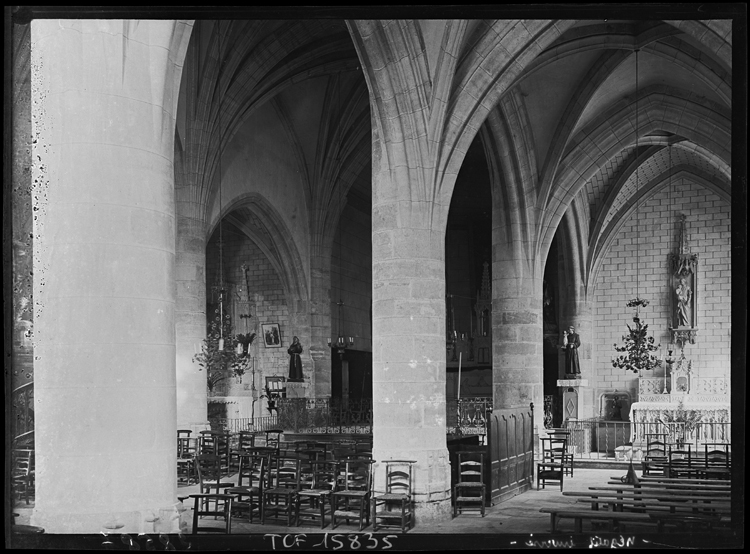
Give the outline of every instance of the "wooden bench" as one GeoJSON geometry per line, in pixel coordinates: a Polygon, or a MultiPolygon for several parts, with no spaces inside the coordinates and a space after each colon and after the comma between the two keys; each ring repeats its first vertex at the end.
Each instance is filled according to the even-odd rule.
{"type": "Polygon", "coordinates": [[[634,511],[656,512],[685,513],[689,515],[694,514],[731,515],[731,504],[725,500],[696,503],[685,500],[666,500],[658,499],[654,502],[647,502],[654,499],[626,498],[596,497],[582,497],[577,499],[578,502],[588,502],[592,504],[592,509],[596,510],[601,506],[607,506],[610,511],[623,511],[627,510],[634,511]]]}
{"type": "MultiPolygon", "coordinates": [[[[583,520],[608,522],[611,531],[616,531],[621,523],[633,523],[643,525],[656,525],[656,532],[663,532],[665,525],[703,525],[710,528],[723,524],[730,513],[731,507],[725,497],[720,501],[713,501],[705,506],[710,512],[696,511],[695,507],[685,501],[658,501],[652,505],[644,503],[644,498],[633,495],[629,498],[624,498],[625,494],[621,494],[618,498],[604,497],[582,493],[568,492],[563,495],[578,497],[578,502],[588,502],[592,504],[592,510],[582,510],[573,505],[556,508],[542,508],[539,512],[551,514],[551,532],[557,532],[557,523],[560,519],[567,518],[574,520],[575,532],[582,532],[583,520]],[[599,504],[605,504],[609,510],[599,510],[599,504]]],[[[699,508],[705,508],[701,504],[699,508]]]]}
{"type": "Polygon", "coordinates": [[[608,522],[613,530],[621,523],[633,523],[658,526],[658,521],[646,513],[626,512],[612,512],[592,510],[586,510],[578,509],[574,506],[569,507],[551,508],[541,508],[540,512],[550,514],[551,522],[551,533],[557,532],[557,522],[561,519],[565,518],[574,520],[574,528],[576,533],[582,533],[582,525],[584,520],[591,520],[608,522]]]}
{"type": "Polygon", "coordinates": [[[606,482],[608,486],[621,488],[626,487],[632,487],[644,489],[684,490],[699,491],[720,491],[724,492],[732,490],[731,485],[725,484],[713,484],[709,482],[687,483],[672,483],[650,482],[641,482],[637,485],[630,484],[615,480],[606,482]]]}
{"type": "MultiPolygon", "coordinates": [[[[697,484],[725,485],[731,486],[732,482],[728,479],[726,480],[698,478],[672,478],[660,476],[641,476],[638,480],[642,483],[663,483],[686,484],[694,483],[697,484]]],[[[622,476],[610,476],[610,480],[622,483],[622,476]]]]}
{"type": "Polygon", "coordinates": [[[671,503],[692,508],[705,506],[715,503],[729,503],[729,498],[725,496],[670,495],[662,493],[654,494],[640,494],[636,492],[602,492],[594,491],[588,492],[564,492],[562,496],[571,496],[580,501],[591,503],[591,508],[596,510],[601,503],[610,503],[620,508],[626,505],[637,504],[638,508],[647,508],[671,503]]]}

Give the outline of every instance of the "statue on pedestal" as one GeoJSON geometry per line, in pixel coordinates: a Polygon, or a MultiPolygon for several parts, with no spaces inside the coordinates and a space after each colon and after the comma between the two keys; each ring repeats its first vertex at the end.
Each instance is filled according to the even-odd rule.
{"type": "Polygon", "coordinates": [[[568,331],[564,331],[563,344],[562,348],[565,352],[565,371],[566,375],[572,375],[576,378],[580,378],[580,365],[578,353],[578,349],[581,344],[579,335],[575,331],[574,326],[570,326],[568,331]]]}
{"type": "Polygon", "coordinates": [[[294,335],[292,343],[288,349],[288,353],[290,356],[288,382],[303,382],[303,376],[301,356],[303,349],[298,337],[294,335]]]}

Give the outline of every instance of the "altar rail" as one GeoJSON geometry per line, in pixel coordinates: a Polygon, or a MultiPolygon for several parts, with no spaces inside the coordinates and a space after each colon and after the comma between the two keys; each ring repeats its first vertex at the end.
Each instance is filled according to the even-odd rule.
{"type": "Polygon", "coordinates": [[[565,427],[570,430],[570,448],[575,458],[599,459],[617,457],[618,448],[635,445],[645,451],[647,434],[666,434],[672,443],[684,437],[684,443],[692,446],[693,451],[701,452],[705,443],[731,443],[731,422],[702,422],[697,424],[694,429],[688,430],[683,423],[664,424],[660,422],[650,423],[636,422],[611,421],[596,419],[569,420],[565,427]]]}
{"type": "Polygon", "coordinates": [[[731,422],[698,422],[693,429],[687,429],[683,422],[672,422],[666,423],[658,421],[655,422],[633,422],[633,444],[645,446],[649,434],[666,434],[671,442],[682,441],[693,446],[693,450],[701,450],[706,443],[731,443],[731,422]]]}

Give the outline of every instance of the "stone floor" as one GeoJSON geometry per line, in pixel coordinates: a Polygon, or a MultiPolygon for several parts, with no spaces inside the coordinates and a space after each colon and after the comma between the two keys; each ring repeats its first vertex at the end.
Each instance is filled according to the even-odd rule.
{"type": "MultiPolygon", "coordinates": [[[[575,499],[563,496],[555,483],[542,490],[533,489],[496,505],[488,507],[484,518],[478,513],[467,513],[440,523],[417,524],[405,535],[392,531],[372,533],[372,525],[360,533],[357,526],[342,524],[331,530],[330,522],[322,531],[318,525],[306,525],[291,527],[279,524],[252,524],[240,518],[233,519],[231,537],[221,534],[191,535],[189,527],[186,535],[180,537],[186,548],[199,549],[207,545],[224,549],[246,548],[273,549],[310,549],[314,546],[335,551],[340,544],[342,549],[371,548],[383,549],[389,544],[400,543],[400,549],[446,550],[451,549],[474,549],[479,550],[504,547],[560,547],[625,546],[628,540],[635,539],[653,547],[653,527],[630,526],[621,533],[613,534],[597,524],[584,523],[584,535],[574,535],[573,520],[562,520],[558,525],[559,533],[550,536],[550,516],[539,511],[543,507],[576,504],[575,499]],[[346,541],[356,541],[346,547],[346,541]],[[594,545],[591,540],[604,542],[594,545]],[[360,541],[370,541],[367,545],[360,541]]],[[[564,491],[584,491],[593,486],[605,485],[610,478],[625,475],[624,470],[614,467],[601,469],[580,468],[576,470],[574,476],[565,478],[564,491]]],[[[17,524],[28,524],[33,507],[33,502],[27,506],[22,501],[14,507],[17,524]]],[[[660,545],[682,546],[688,540],[684,534],[670,532],[659,538],[660,545]]],[[[184,496],[197,491],[197,485],[178,487],[178,496],[184,496]]],[[[192,522],[190,507],[185,520],[192,522]]],[[[216,527],[223,527],[223,521],[216,520],[216,527]]],[[[701,537],[710,543],[711,537],[701,537]]],[[[693,541],[686,546],[698,544],[693,541]]]]}

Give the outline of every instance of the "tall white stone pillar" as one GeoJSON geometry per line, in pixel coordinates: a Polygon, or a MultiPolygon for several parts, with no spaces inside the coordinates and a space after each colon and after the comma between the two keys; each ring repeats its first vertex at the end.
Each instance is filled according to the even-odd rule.
{"type": "Polygon", "coordinates": [[[47,533],[97,533],[111,529],[132,533],[177,530],[176,472],[175,327],[175,232],[172,158],[173,154],[175,85],[181,76],[177,58],[184,54],[186,27],[173,21],[36,20],[32,21],[32,107],[34,202],[34,233],[36,501],[31,523],[44,527],[47,533]]]}
{"type": "Polygon", "coordinates": [[[180,215],[180,211],[190,212],[196,206],[188,201],[178,201],[176,205],[177,210],[176,263],[175,275],[176,279],[176,299],[175,318],[176,340],[176,389],[177,429],[190,429],[194,434],[209,427],[207,417],[207,380],[206,371],[193,361],[193,357],[201,347],[207,331],[206,306],[205,252],[206,244],[206,225],[202,220],[184,215],[180,215]]]}

